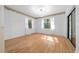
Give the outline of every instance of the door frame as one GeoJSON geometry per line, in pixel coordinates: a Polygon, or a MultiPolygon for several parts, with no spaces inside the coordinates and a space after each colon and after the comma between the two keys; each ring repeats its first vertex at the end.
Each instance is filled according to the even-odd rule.
{"type": "MultiPolygon", "coordinates": [[[[75,39],[75,43],[73,44],[73,42],[72,42],[72,14],[74,12],[76,13],[76,8],[74,7],[73,10],[69,13],[69,15],[67,16],[67,37],[69,39],[73,46],[76,47],[76,39],[75,39]],[[71,26],[71,36],[70,36],[70,26],[71,26]],[[68,18],[71,16],[71,19],[68,18]],[[70,21],[71,21],[71,24],[70,24],[70,21]],[[70,38],[71,37],[71,38],[70,38]]],[[[75,17],[75,16],[74,16],[75,17]]],[[[76,26],[75,26],[76,27],[76,26]]],[[[76,31],[76,30],[75,30],[76,31]]]]}

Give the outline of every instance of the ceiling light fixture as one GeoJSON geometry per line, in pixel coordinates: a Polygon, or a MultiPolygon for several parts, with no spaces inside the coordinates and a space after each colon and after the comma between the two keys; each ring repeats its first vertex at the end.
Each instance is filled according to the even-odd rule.
{"type": "Polygon", "coordinates": [[[51,6],[38,5],[36,6],[31,6],[31,9],[34,14],[38,15],[39,18],[39,16],[42,17],[48,14],[51,10],[51,6]]]}
{"type": "Polygon", "coordinates": [[[40,9],[40,11],[43,11],[43,9],[40,9]]]}

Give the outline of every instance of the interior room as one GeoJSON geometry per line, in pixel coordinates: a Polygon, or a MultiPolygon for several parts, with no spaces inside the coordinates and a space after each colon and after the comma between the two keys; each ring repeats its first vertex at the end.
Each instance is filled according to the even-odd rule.
{"type": "Polygon", "coordinates": [[[5,6],[0,6],[0,34],[1,32],[0,37],[0,46],[1,44],[0,52],[11,53],[72,53],[79,52],[79,42],[78,44],[79,40],[78,37],[79,31],[78,33],[79,26],[78,21],[79,23],[79,6],[75,5],[3,5],[5,6]]]}

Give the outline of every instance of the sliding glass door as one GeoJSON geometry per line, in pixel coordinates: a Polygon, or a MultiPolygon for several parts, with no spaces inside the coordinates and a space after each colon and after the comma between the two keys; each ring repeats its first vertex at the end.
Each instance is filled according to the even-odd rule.
{"type": "Polygon", "coordinates": [[[75,26],[76,28],[75,21],[76,21],[75,16],[75,7],[68,16],[68,32],[67,36],[68,38],[75,47],[76,43],[76,29],[75,26]]]}

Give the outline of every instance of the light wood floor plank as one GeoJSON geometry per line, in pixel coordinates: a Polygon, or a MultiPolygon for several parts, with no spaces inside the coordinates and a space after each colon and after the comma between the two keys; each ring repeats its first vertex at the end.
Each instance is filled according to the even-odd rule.
{"type": "Polygon", "coordinates": [[[33,33],[35,34],[28,35],[13,39],[7,40],[5,42],[5,48],[6,52],[20,53],[24,53],[28,52],[31,53],[29,52],[34,53],[39,53],[37,52],[42,53],[44,52],[45,53],[50,53],[48,52],[53,53],[51,52],[56,53],[63,53],[74,52],[75,50],[75,49],[68,39],[64,38],[66,37],[55,35],[47,35],[39,33],[33,33]]]}

